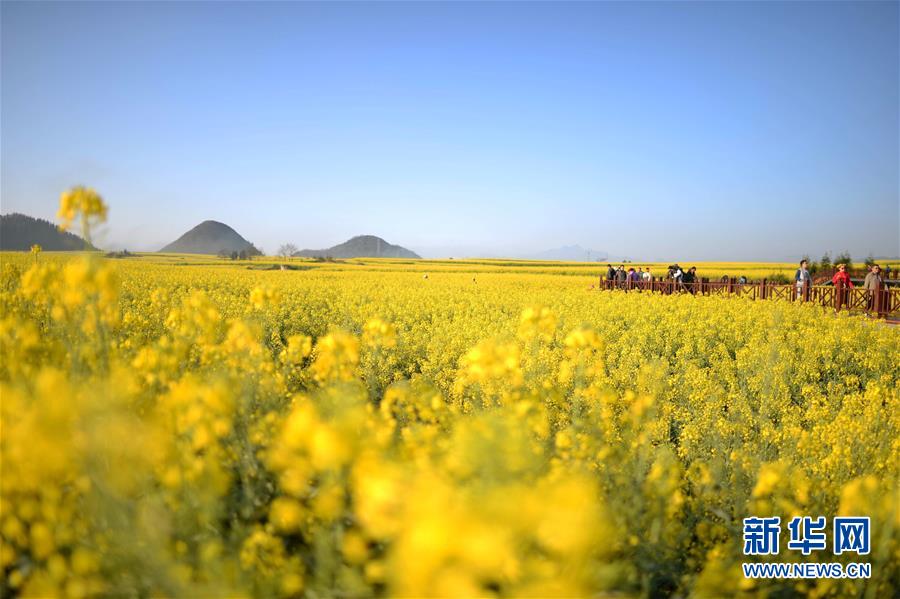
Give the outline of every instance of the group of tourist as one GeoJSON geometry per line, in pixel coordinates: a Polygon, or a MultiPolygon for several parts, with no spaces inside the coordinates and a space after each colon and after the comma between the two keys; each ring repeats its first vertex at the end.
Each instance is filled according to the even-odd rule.
{"type": "MultiPolygon", "coordinates": [[[[623,264],[616,268],[609,264],[606,275],[606,280],[615,282],[619,286],[623,287],[630,283],[633,284],[643,282],[649,282],[653,279],[653,275],[649,266],[645,268],[639,266],[636,270],[633,266],[626,271],[623,264]]],[[[698,282],[696,267],[692,267],[686,271],[677,264],[674,264],[667,269],[666,279],[674,281],[677,287],[681,289],[693,292],[693,283],[698,282]]]]}
{"type": "Polygon", "coordinates": [[[623,264],[616,268],[609,264],[606,277],[608,281],[613,281],[620,283],[647,281],[652,280],[651,268],[647,267],[645,271],[640,267],[636,270],[632,267],[626,271],[623,264]]]}
{"type": "MultiPolygon", "coordinates": [[[[884,277],[880,265],[872,264],[867,267],[867,272],[863,282],[863,287],[866,292],[866,305],[867,311],[872,310],[875,306],[876,291],[883,287],[886,279],[890,276],[890,269],[888,265],[884,277]]],[[[812,284],[812,278],[808,268],[807,260],[801,260],[794,278],[798,298],[808,298],[804,293],[812,284]]],[[[837,264],[835,272],[831,279],[834,286],[849,289],[855,287],[846,264],[837,264]]]]}
{"type": "MultiPolygon", "coordinates": [[[[891,268],[888,266],[883,276],[880,265],[873,264],[867,267],[867,273],[864,279],[863,286],[867,291],[873,291],[883,284],[885,280],[890,277],[891,268]]],[[[837,264],[835,273],[832,278],[832,284],[835,286],[842,285],[849,288],[853,288],[854,286],[846,264],[837,264]]],[[[799,267],[795,273],[794,281],[799,291],[803,286],[812,284],[812,278],[808,268],[808,264],[806,260],[801,260],[799,267]]]]}
{"type": "MultiPolygon", "coordinates": [[[[653,277],[650,267],[631,267],[626,270],[624,263],[616,267],[610,264],[606,273],[606,280],[616,283],[617,287],[641,286],[635,284],[652,281],[653,277]]],[[[685,270],[676,263],[668,267],[665,279],[674,282],[678,289],[693,292],[695,283],[699,281],[696,266],[685,270]]],[[[875,264],[869,266],[862,286],[868,291],[875,291],[890,276],[891,270],[889,266],[883,274],[879,265],[875,264]]],[[[812,275],[808,267],[808,261],[804,259],[800,263],[794,275],[794,280],[797,290],[797,297],[803,297],[804,286],[811,286],[813,282],[812,275]]],[[[846,264],[838,264],[831,283],[836,286],[841,285],[848,288],[854,287],[846,264]]],[[[748,283],[747,277],[742,275],[736,281],[740,286],[748,283]]],[[[726,283],[731,279],[726,275],[721,280],[726,283]]]]}

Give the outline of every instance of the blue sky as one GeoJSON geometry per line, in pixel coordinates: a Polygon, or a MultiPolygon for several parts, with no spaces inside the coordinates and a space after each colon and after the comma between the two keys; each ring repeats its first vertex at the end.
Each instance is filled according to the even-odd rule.
{"type": "Polygon", "coordinates": [[[271,253],[284,241],[311,248],[325,247],[368,232],[429,255],[522,255],[573,243],[633,259],[724,260],[796,259],[802,253],[849,250],[855,256],[900,254],[900,5],[896,2],[626,3],[2,3],[1,210],[53,219],[60,191],[79,182],[98,188],[112,208],[100,241],[112,246],[155,250],[204,219],[222,220],[271,253]]]}

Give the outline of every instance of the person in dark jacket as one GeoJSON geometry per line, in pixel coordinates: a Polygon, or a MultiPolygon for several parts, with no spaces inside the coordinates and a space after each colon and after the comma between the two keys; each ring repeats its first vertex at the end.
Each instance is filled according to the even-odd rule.
{"type": "Polygon", "coordinates": [[[682,278],[682,282],[689,292],[694,293],[695,291],[694,287],[697,279],[696,276],[696,267],[691,267],[688,271],[683,274],[682,278]]]}
{"type": "Polygon", "coordinates": [[[609,266],[608,264],[607,275],[607,280],[612,281],[615,279],[616,273],[616,269],[610,264],[609,266]]]}

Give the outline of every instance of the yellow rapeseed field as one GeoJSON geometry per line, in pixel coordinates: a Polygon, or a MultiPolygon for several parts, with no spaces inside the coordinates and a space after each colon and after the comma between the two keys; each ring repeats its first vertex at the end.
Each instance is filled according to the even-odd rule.
{"type": "MultiPolygon", "coordinates": [[[[424,260],[369,258],[345,259],[325,262],[302,258],[279,259],[262,257],[255,257],[253,263],[255,268],[274,267],[283,263],[306,269],[318,269],[334,271],[395,271],[427,273],[469,273],[476,276],[480,273],[535,274],[582,277],[588,284],[596,282],[599,276],[604,276],[609,265],[616,267],[621,264],[627,268],[649,268],[654,277],[665,277],[669,263],[627,262],[546,262],[530,260],[462,259],[424,260]]],[[[679,261],[682,268],[697,267],[697,277],[715,281],[724,276],[737,278],[743,275],[753,282],[780,276],[792,280],[799,264],[779,262],[693,262],[679,261]]],[[[217,257],[180,254],[153,254],[150,260],[155,263],[163,262],[182,265],[224,266],[229,263],[217,257]]],[[[900,263],[896,260],[879,260],[880,267],[892,269],[892,279],[900,270],[900,263]]],[[[852,268],[863,269],[865,264],[855,262],[852,268]]]]}
{"type": "MultiPolygon", "coordinates": [[[[3,596],[367,597],[495,596],[536,597],[747,596],[886,597],[900,593],[898,458],[900,454],[900,335],[889,326],[811,306],[740,299],[589,291],[596,273],[562,277],[548,264],[527,272],[486,262],[475,271],[457,265],[367,261],[295,270],[252,270],[243,265],[188,257],[107,259],[44,253],[2,255],[0,341],[0,460],[0,562],[3,596]],[[742,577],[741,521],[750,516],[868,515],[872,517],[871,555],[829,558],[872,563],[869,580],[748,581],[742,577]]],[[[796,553],[791,561],[822,561],[796,553]]]]}

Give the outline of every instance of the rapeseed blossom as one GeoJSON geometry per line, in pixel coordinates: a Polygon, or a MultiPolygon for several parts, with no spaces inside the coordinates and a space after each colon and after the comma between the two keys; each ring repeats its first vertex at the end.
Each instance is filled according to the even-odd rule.
{"type": "MultiPolygon", "coordinates": [[[[811,306],[717,298],[587,292],[568,277],[484,273],[473,290],[468,277],[435,269],[426,286],[400,266],[263,272],[136,261],[4,255],[0,293],[0,461],[0,589],[4,596],[467,596],[738,595],[889,596],[896,593],[900,454],[900,341],[895,331],[863,319],[823,314],[811,306]],[[873,529],[872,580],[753,581],[741,577],[740,520],[747,515],[806,515],[870,515],[873,529]]],[[[64,204],[69,215],[83,206],[75,195],[64,204]]]]}
{"type": "Polygon", "coordinates": [[[81,219],[82,236],[88,245],[91,240],[91,229],[93,225],[107,221],[108,208],[102,198],[94,189],[82,186],[77,186],[61,194],[59,208],[57,216],[61,221],[59,228],[64,231],[68,230],[76,219],[81,219]]]}

